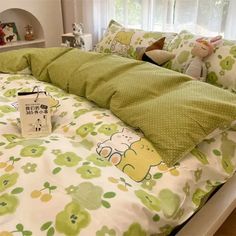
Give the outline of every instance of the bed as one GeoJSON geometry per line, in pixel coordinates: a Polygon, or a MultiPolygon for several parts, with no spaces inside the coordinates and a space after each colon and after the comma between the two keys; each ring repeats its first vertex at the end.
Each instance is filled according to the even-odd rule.
{"type": "Polygon", "coordinates": [[[236,121],[236,99],[234,94],[198,81],[193,81],[187,76],[143,62],[116,56],[63,48],[52,48],[48,49],[27,49],[3,53],[0,57],[0,131],[0,235],[15,235],[19,232],[23,235],[153,235],[211,235],[235,207],[235,177],[233,177],[236,167],[236,121]],[[23,138],[20,131],[19,114],[15,105],[18,92],[30,92],[34,86],[39,86],[41,90],[46,91],[54,100],[52,107],[52,132],[49,136],[38,138],[23,138]],[[226,182],[203,207],[177,234],[178,229],[194,214],[219,187],[226,182]],[[180,132],[179,127],[186,123],[192,125],[198,136],[192,133],[180,132]],[[208,110],[210,119],[209,126],[199,129],[195,128],[207,124],[204,108],[208,110]],[[199,100],[184,93],[190,89],[192,94],[201,94],[199,100]],[[188,148],[183,150],[177,147],[185,145],[189,136],[191,141],[188,148]],[[171,132],[173,147],[170,139],[163,136],[164,132],[171,132]],[[191,111],[188,101],[194,102],[197,110],[191,111]],[[183,109],[185,120],[181,122],[181,109],[183,109]],[[167,116],[176,121],[166,123],[167,116]],[[157,90],[161,99],[155,100],[157,90]],[[147,105],[148,96],[153,103],[147,105]],[[206,99],[210,106],[203,105],[206,99]],[[174,97],[170,87],[173,87],[174,97]]]}

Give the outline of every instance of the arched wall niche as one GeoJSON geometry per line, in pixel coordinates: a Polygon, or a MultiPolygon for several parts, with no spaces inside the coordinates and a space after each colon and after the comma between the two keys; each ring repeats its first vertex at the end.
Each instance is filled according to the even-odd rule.
{"type": "Polygon", "coordinates": [[[24,40],[25,30],[25,26],[29,24],[32,25],[34,33],[35,39],[44,39],[44,33],[43,28],[41,24],[37,18],[31,13],[26,10],[18,8],[11,8],[6,10],[5,10],[2,12],[0,12],[0,20],[2,23],[6,23],[10,21],[15,23],[21,40],[24,40]]]}
{"type": "MultiPolygon", "coordinates": [[[[3,1],[0,5],[0,20],[6,22],[15,22],[16,26],[21,37],[22,41],[18,41],[18,45],[17,48],[26,47],[40,47],[44,46],[49,47],[55,47],[60,46],[61,42],[61,35],[63,34],[62,11],[61,4],[61,0],[9,0],[3,1]],[[24,27],[28,24],[32,24],[33,28],[34,28],[35,38],[34,42],[23,42],[25,31],[24,27]]],[[[15,44],[13,47],[4,45],[5,46],[0,46],[0,51],[6,50],[15,49],[15,44]]]]}

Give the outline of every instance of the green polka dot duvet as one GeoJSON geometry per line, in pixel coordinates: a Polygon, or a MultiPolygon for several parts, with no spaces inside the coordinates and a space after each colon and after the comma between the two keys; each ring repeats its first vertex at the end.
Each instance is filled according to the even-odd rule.
{"type": "Polygon", "coordinates": [[[33,235],[63,236],[90,235],[103,236],[107,235],[114,236],[169,235],[174,228],[187,220],[199,207],[204,199],[216,187],[220,185],[233,175],[236,165],[236,128],[235,123],[224,124],[208,136],[189,153],[179,161],[170,167],[165,164],[150,141],[138,130],[132,128],[123,122],[107,109],[101,108],[84,98],[68,93],[53,85],[36,79],[30,75],[20,75],[0,74],[0,227],[0,236],[33,235]],[[21,137],[18,119],[20,114],[13,105],[16,100],[17,93],[31,91],[34,86],[38,86],[49,93],[55,101],[53,106],[52,125],[53,132],[48,137],[26,139],[21,137]]]}

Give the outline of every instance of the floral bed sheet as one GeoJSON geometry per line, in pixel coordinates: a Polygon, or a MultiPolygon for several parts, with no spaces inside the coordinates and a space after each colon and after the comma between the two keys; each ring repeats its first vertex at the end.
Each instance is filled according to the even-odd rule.
{"type": "Polygon", "coordinates": [[[236,134],[235,127],[223,127],[221,131],[205,140],[175,166],[169,169],[161,160],[154,164],[152,156],[155,152],[152,146],[141,133],[127,126],[108,110],[99,108],[94,104],[83,98],[69,94],[54,86],[37,80],[29,75],[14,75],[0,74],[0,225],[0,236],[26,235],[66,235],[70,236],[81,235],[113,236],[117,235],[168,235],[175,227],[188,219],[199,207],[204,197],[208,195],[215,187],[225,182],[235,172],[236,160],[235,150],[236,146],[236,134]],[[21,137],[18,121],[19,113],[14,106],[17,99],[17,92],[30,91],[36,85],[45,90],[55,99],[54,110],[52,118],[53,130],[52,134],[47,137],[34,139],[25,139],[21,137]],[[124,173],[124,166],[119,166],[120,160],[128,153],[131,158],[140,158],[139,171],[138,177],[130,171],[124,173]]]}

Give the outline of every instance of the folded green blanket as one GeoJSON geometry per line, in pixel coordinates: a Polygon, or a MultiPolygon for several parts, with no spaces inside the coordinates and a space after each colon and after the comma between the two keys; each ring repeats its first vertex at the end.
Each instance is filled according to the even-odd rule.
{"type": "Polygon", "coordinates": [[[29,67],[36,78],[40,80],[54,84],[70,93],[85,97],[100,106],[109,109],[122,120],[133,127],[141,129],[145,136],[150,140],[165,163],[170,166],[174,164],[189,152],[209,134],[221,125],[229,123],[236,119],[236,95],[227,91],[199,81],[193,81],[190,77],[144,62],[123,58],[118,56],[81,51],[77,49],[55,48],[47,49],[26,49],[15,51],[6,52],[0,54],[0,71],[9,73],[14,72],[21,71],[29,67]]]}

